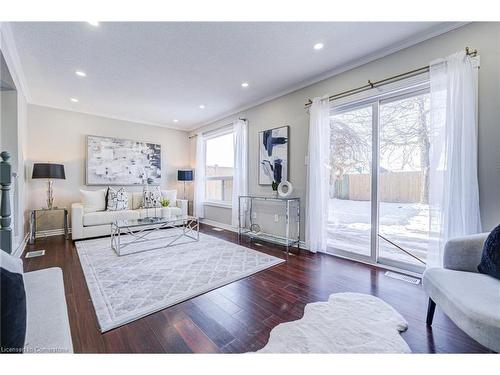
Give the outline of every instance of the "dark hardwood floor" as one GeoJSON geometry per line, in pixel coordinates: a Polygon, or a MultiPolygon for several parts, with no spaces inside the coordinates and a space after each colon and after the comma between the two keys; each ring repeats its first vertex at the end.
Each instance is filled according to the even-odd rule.
{"type": "MultiPolygon", "coordinates": [[[[367,293],[381,298],[398,310],[408,321],[409,329],[402,335],[414,353],[478,353],[489,351],[470,338],[458,328],[437,307],[432,329],[425,325],[427,298],[421,285],[414,285],[386,277],[383,270],[363,264],[322,254],[313,254],[303,250],[299,256],[291,256],[287,262],[248,277],[105,333],[100,333],[93,307],[73,241],[67,241],[61,236],[37,240],[36,244],[27,246],[26,250],[45,249],[46,255],[39,258],[24,259],[25,272],[54,266],[62,267],[74,349],[76,353],[216,353],[239,353],[259,350],[267,343],[271,329],[280,323],[301,318],[307,303],[327,300],[330,294],[341,292],[354,292],[367,293]]],[[[245,243],[248,247],[283,258],[283,252],[274,245],[245,243]]],[[[237,234],[228,231],[218,232],[205,225],[202,232],[236,242],[237,234]]]]}

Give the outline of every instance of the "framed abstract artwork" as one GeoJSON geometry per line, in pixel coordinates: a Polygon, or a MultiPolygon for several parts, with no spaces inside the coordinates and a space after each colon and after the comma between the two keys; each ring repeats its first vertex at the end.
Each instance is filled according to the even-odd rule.
{"type": "Polygon", "coordinates": [[[259,132],[259,185],[271,185],[274,180],[279,184],[282,180],[284,181],[288,180],[288,148],[289,126],[280,127],[259,132]]]}
{"type": "Polygon", "coordinates": [[[86,139],[86,185],[159,185],[161,180],[161,145],[139,141],[116,138],[96,136],[88,135],[86,139]]]}

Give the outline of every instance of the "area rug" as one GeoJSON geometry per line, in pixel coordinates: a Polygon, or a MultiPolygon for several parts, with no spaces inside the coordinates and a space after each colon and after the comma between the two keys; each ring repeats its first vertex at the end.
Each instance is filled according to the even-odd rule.
{"type": "Polygon", "coordinates": [[[271,331],[268,343],[259,353],[411,353],[411,350],[400,334],[408,328],[407,322],[395,309],[380,299],[370,295],[354,293],[340,293],[330,295],[329,301],[313,303],[305,305],[304,317],[299,320],[280,324],[271,331]]]}
{"type": "MultiPolygon", "coordinates": [[[[200,233],[200,240],[196,243],[183,238],[184,243],[175,246],[126,255],[119,257],[111,248],[109,237],[75,242],[77,250],[102,333],[183,301],[250,275],[283,262],[281,259],[211,236],[200,233]]],[[[164,237],[171,236],[170,230],[164,230],[150,234],[154,241],[131,246],[148,246],[153,248],[165,243],[164,237]]],[[[130,241],[130,236],[121,236],[122,243],[130,241]]]]}

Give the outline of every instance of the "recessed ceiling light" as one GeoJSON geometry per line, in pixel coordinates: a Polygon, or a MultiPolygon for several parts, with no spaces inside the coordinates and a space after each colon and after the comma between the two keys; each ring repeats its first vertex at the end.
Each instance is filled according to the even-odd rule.
{"type": "Polygon", "coordinates": [[[76,98],[70,98],[71,102],[77,103],[79,100],[76,98]]]}
{"type": "Polygon", "coordinates": [[[89,24],[96,27],[99,26],[99,22],[97,21],[87,21],[89,24]]]}
{"type": "Polygon", "coordinates": [[[200,110],[201,109],[205,109],[205,105],[201,104],[203,105],[199,105],[200,110]]]}
{"type": "Polygon", "coordinates": [[[322,43],[317,43],[312,47],[316,50],[321,50],[324,46],[324,44],[322,43]]]}
{"type": "Polygon", "coordinates": [[[249,86],[248,82],[243,82],[241,85],[241,87],[246,88],[249,86]]]}
{"type": "Polygon", "coordinates": [[[86,73],[83,71],[75,71],[75,74],[78,76],[82,77],[86,77],[86,73]]]}
{"type": "Polygon", "coordinates": [[[177,119],[174,119],[173,122],[176,123],[180,120],[177,119]]]}

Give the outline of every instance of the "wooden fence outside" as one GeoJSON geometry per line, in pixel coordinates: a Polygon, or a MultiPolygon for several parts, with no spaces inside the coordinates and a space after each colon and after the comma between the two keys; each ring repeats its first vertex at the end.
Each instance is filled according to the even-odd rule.
{"type": "MultiPolygon", "coordinates": [[[[385,172],[380,174],[379,193],[380,201],[387,202],[407,203],[420,202],[421,196],[423,172],[419,171],[413,172],[385,172]]],[[[340,199],[366,201],[371,199],[371,174],[349,174],[343,176],[342,180],[336,180],[335,185],[335,196],[340,199]]]]}

